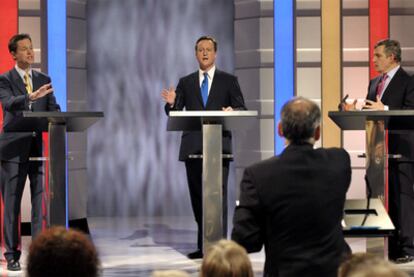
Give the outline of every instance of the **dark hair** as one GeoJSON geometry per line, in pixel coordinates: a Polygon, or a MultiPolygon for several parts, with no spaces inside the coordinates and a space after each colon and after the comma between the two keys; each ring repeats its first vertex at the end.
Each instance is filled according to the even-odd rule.
{"type": "Polygon", "coordinates": [[[284,104],[282,108],[281,115],[281,120],[283,135],[286,139],[290,140],[292,143],[301,144],[307,142],[311,138],[312,138],[317,127],[319,126],[321,114],[319,107],[312,101],[302,97],[295,97],[284,104]]]}
{"type": "Polygon", "coordinates": [[[397,63],[401,62],[401,47],[399,42],[395,40],[388,39],[384,39],[384,40],[379,41],[375,44],[374,49],[380,46],[384,46],[384,50],[387,56],[393,54],[397,63]]]}
{"type": "Polygon", "coordinates": [[[200,41],[205,40],[209,40],[213,43],[215,52],[217,52],[217,42],[214,37],[210,36],[202,36],[196,41],[195,46],[195,51],[197,51],[197,46],[200,41]]]}
{"type": "Polygon", "coordinates": [[[30,247],[27,262],[27,275],[30,277],[53,276],[68,277],[72,276],[87,277],[94,277],[98,276],[100,270],[98,254],[94,246],[88,237],[81,232],[71,229],[67,230],[63,227],[52,227],[39,234],[33,241],[30,247]]]}
{"type": "Polygon", "coordinates": [[[11,38],[10,39],[8,44],[8,48],[10,53],[15,52],[16,52],[17,48],[17,45],[18,41],[26,39],[30,39],[28,40],[32,41],[30,35],[28,34],[23,33],[21,34],[17,34],[15,35],[11,38]]]}

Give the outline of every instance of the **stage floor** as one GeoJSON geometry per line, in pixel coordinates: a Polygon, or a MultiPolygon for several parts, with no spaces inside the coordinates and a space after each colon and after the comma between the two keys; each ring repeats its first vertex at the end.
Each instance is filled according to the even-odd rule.
{"type": "MultiPolygon", "coordinates": [[[[192,217],[155,217],[151,218],[88,218],[92,238],[99,252],[102,264],[102,276],[107,277],[130,276],[150,276],[153,270],[177,269],[186,271],[192,276],[198,276],[201,260],[190,260],[186,258],[186,254],[195,250],[196,232],[192,217]]],[[[367,243],[365,239],[354,239],[348,240],[354,252],[363,250],[368,245],[369,252],[381,252],[382,239],[371,239],[367,243]]],[[[264,251],[250,255],[256,277],[263,275],[264,251]]],[[[25,276],[24,272],[7,272],[4,259],[0,272],[1,276],[25,276]]],[[[22,266],[25,270],[26,251],[31,241],[30,237],[23,237],[23,245],[22,266]]],[[[410,273],[410,276],[414,276],[414,262],[398,266],[410,273]]]]}

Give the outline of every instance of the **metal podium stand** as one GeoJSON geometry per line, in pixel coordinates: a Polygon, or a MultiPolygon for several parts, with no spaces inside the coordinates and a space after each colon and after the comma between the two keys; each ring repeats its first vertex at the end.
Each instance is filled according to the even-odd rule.
{"type": "Polygon", "coordinates": [[[66,183],[66,132],[80,132],[84,131],[90,126],[104,116],[103,112],[34,112],[24,111],[22,117],[17,118],[15,121],[3,127],[5,132],[49,132],[49,196],[47,200],[47,226],[57,225],[68,226],[67,200],[66,183]],[[36,130],[32,126],[37,126],[36,130]]]}
{"type": "Polygon", "coordinates": [[[167,127],[167,131],[202,131],[203,137],[203,150],[202,154],[203,162],[202,175],[203,213],[203,253],[213,243],[226,236],[225,232],[226,228],[223,221],[223,203],[226,205],[226,198],[223,202],[222,180],[222,130],[238,130],[245,129],[251,124],[253,124],[258,114],[257,111],[230,111],[226,112],[222,111],[170,111],[167,127]]]}
{"type": "MultiPolygon", "coordinates": [[[[357,111],[335,112],[329,112],[328,115],[342,130],[366,130],[366,172],[372,191],[372,197],[380,198],[388,210],[388,159],[396,159],[405,160],[404,153],[388,153],[388,149],[386,137],[388,131],[391,135],[396,133],[401,134],[414,130],[414,110],[393,110],[389,111],[357,111]]],[[[375,226],[364,228],[347,228],[345,234],[352,235],[365,234],[365,236],[383,235],[384,236],[391,235],[394,228],[388,217],[388,214],[383,212],[375,210],[376,216],[387,217],[386,219],[376,221],[375,226]]],[[[366,207],[366,200],[347,200],[355,202],[348,207],[355,207],[352,209],[363,211],[366,207]]],[[[377,206],[382,203],[377,199],[373,199],[377,206]]]]}
{"type": "Polygon", "coordinates": [[[406,132],[410,130],[414,130],[414,111],[410,110],[394,110],[390,111],[358,111],[336,112],[329,112],[328,115],[342,130],[366,130],[366,168],[368,179],[372,189],[372,196],[382,198],[387,209],[388,201],[387,188],[388,180],[386,179],[388,168],[388,159],[403,158],[404,153],[388,153],[388,147],[386,144],[386,132],[389,130],[390,134],[406,132]]]}

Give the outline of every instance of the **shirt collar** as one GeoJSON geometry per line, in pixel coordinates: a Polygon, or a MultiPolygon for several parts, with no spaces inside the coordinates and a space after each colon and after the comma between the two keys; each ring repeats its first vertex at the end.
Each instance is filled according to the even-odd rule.
{"type": "MultiPolygon", "coordinates": [[[[211,69],[207,71],[208,77],[211,81],[213,79],[216,68],[215,65],[211,68],[211,69]]],[[[199,74],[200,80],[203,80],[204,76],[204,72],[206,72],[200,69],[199,70],[199,74]]]]}
{"type": "Polygon", "coordinates": [[[388,76],[388,80],[391,80],[398,70],[399,70],[400,66],[399,64],[397,67],[396,65],[396,67],[392,69],[388,72],[385,74],[388,76]]]}
{"type": "MultiPolygon", "coordinates": [[[[26,71],[18,67],[17,63],[15,66],[15,68],[21,78],[24,80],[24,77],[26,73],[26,71]]],[[[28,73],[30,78],[32,79],[32,69],[30,68],[27,73],[28,73]]]]}

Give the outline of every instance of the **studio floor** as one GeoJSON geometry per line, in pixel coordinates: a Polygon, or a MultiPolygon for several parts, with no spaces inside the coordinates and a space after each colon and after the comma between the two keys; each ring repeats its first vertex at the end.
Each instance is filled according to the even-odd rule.
{"type": "MultiPolygon", "coordinates": [[[[195,250],[196,228],[191,217],[155,217],[151,218],[88,218],[92,238],[98,250],[102,264],[102,277],[131,276],[150,276],[152,271],[156,270],[177,269],[186,271],[192,276],[197,276],[201,261],[187,259],[186,254],[195,250]]],[[[361,239],[356,238],[347,240],[354,252],[366,249],[371,252],[382,253],[383,245],[383,239],[361,239]]],[[[0,277],[13,276],[25,276],[26,259],[27,249],[31,241],[30,237],[23,237],[22,242],[23,252],[21,263],[23,268],[22,272],[11,272],[6,270],[6,263],[2,259],[2,267],[0,271],[0,277]]],[[[262,276],[264,259],[264,251],[250,255],[256,277],[262,276]]],[[[414,262],[398,266],[414,277],[414,262]]]]}

